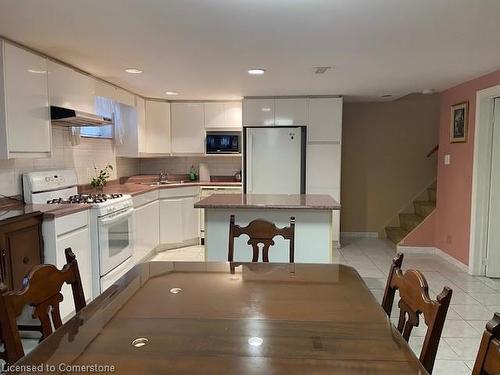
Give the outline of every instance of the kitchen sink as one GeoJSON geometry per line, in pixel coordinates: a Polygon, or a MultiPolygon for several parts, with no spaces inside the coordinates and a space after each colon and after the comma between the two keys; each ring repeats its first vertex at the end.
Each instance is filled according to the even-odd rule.
{"type": "Polygon", "coordinates": [[[144,183],[143,184],[151,186],[156,186],[174,184],[181,184],[190,182],[191,181],[181,180],[179,181],[159,181],[144,183]]]}

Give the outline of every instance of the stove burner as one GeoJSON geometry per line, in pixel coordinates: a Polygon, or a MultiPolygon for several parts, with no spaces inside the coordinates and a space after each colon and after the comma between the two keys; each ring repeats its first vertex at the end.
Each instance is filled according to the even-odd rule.
{"type": "Polygon", "coordinates": [[[123,196],[122,194],[77,194],[79,195],[74,195],[67,198],[61,198],[48,200],[46,204],[88,204],[101,203],[105,202],[110,199],[114,199],[119,198],[123,196]]]}

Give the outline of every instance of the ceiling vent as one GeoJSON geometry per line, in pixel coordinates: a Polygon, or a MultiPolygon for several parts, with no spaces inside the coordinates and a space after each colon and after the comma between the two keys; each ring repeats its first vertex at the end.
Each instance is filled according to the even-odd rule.
{"type": "Polygon", "coordinates": [[[333,68],[330,66],[321,66],[319,67],[314,67],[314,73],[317,74],[323,74],[327,72],[329,70],[333,68]]]}

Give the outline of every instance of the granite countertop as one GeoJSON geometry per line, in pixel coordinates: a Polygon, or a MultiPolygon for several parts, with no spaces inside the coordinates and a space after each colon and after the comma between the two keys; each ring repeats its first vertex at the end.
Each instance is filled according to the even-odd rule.
{"type": "MultiPolygon", "coordinates": [[[[113,193],[120,194],[127,194],[134,196],[161,189],[168,189],[181,187],[200,186],[242,186],[241,182],[237,182],[228,177],[224,176],[215,181],[174,182],[162,185],[150,185],[159,178],[157,175],[140,175],[123,179],[121,184],[117,181],[111,181],[104,189],[102,193],[109,194],[113,193]]],[[[44,218],[51,219],[87,210],[92,206],[85,204],[24,204],[19,196],[12,199],[4,198],[0,199],[0,221],[10,219],[15,217],[38,213],[39,212],[43,213],[44,218]]],[[[81,193],[94,193],[95,191],[88,186],[84,186],[79,189],[81,193]]]]}
{"type": "Polygon", "coordinates": [[[242,209],[303,209],[326,210],[340,210],[341,206],[338,202],[328,195],[307,194],[303,195],[269,194],[214,194],[204,199],[194,205],[195,208],[228,209],[226,208],[235,209],[233,208],[242,209]]]}

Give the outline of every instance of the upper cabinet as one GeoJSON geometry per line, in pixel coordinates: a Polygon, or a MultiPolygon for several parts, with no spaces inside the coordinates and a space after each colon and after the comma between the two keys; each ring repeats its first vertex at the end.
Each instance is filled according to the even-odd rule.
{"type": "Polygon", "coordinates": [[[49,77],[48,75],[49,83],[50,105],[55,106],[64,107],[88,113],[95,113],[95,90],[96,92],[95,80],[90,76],[81,73],[69,67],[50,61],[48,63],[49,77]]]}
{"type": "Polygon", "coordinates": [[[51,146],[51,137],[48,96],[47,77],[47,59],[0,40],[0,155],[1,159],[16,158],[45,157],[50,156],[51,146]]]}
{"type": "Polygon", "coordinates": [[[279,126],[302,125],[307,125],[308,121],[308,98],[284,98],[282,99],[275,99],[275,125],[279,126]]]}
{"type": "Polygon", "coordinates": [[[270,126],[275,125],[275,101],[272,97],[271,99],[245,99],[243,106],[243,126],[270,126]]]}
{"type": "Polygon", "coordinates": [[[242,102],[206,102],[204,105],[204,121],[206,130],[231,129],[238,130],[242,128],[242,102]]]}
{"type": "Polygon", "coordinates": [[[203,154],[205,149],[204,145],[205,141],[204,110],[204,103],[198,102],[177,102],[171,104],[172,112],[172,153],[177,154],[203,154]]]}
{"type": "Polygon", "coordinates": [[[131,107],[135,107],[135,95],[132,94],[123,89],[119,88],[100,80],[95,80],[95,96],[99,96],[109,98],[119,103],[127,105],[131,107]]]}
{"type": "Polygon", "coordinates": [[[170,121],[171,117],[171,105],[167,102],[147,100],[145,102],[145,126],[144,128],[146,132],[145,137],[146,152],[149,154],[167,154],[171,152],[171,125],[170,121]]]}
{"type": "Polygon", "coordinates": [[[309,103],[308,141],[337,142],[341,142],[342,132],[342,118],[343,98],[310,98],[309,103]]]}

